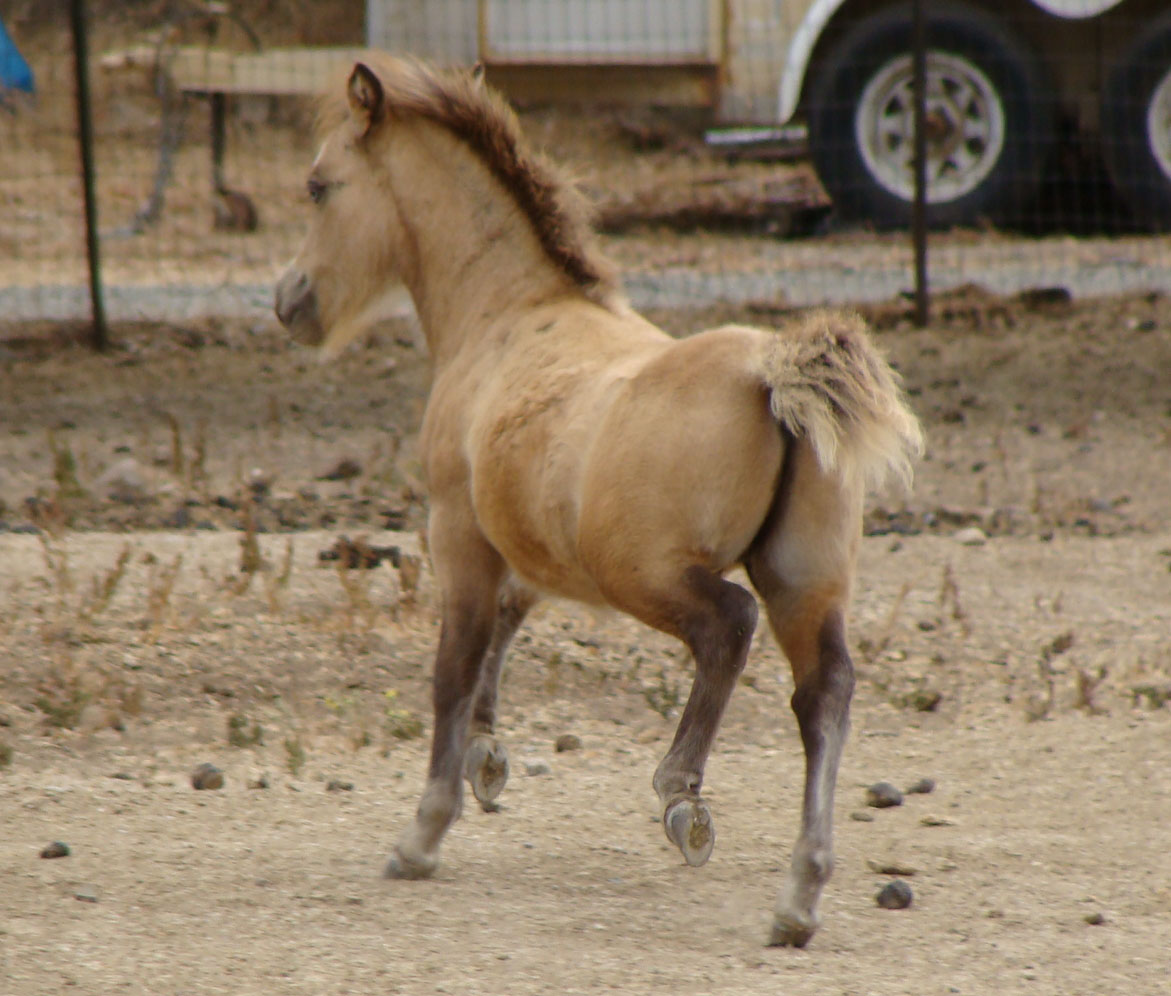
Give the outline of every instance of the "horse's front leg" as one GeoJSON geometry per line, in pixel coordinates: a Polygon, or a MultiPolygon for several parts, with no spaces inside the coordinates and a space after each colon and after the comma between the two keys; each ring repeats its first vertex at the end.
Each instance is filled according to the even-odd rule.
{"type": "Polygon", "coordinates": [[[428,779],[414,820],[401,835],[384,872],[390,878],[425,878],[433,874],[439,864],[438,851],[443,836],[461,812],[462,782],[470,717],[485,658],[495,630],[499,592],[505,571],[502,559],[475,529],[471,515],[450,515],[433,508],[429,531],[432,558],[443,599],[441,634],[433,678],[434,725],[428,779]]]}
{"type": "Polygon", "coordinates": [[[464,772],[476,798],[486,811],[495,811],[494,800],[506,784],[509,772],[509,764],[507,750],[495,737],[498,689],[502,668],[511,640],[538,597],[532,590],[514,580],[505,585],[499,601],[499,607],[492,639],[481,673],[472,711],[470,735],[464,761],[464,772]]]}

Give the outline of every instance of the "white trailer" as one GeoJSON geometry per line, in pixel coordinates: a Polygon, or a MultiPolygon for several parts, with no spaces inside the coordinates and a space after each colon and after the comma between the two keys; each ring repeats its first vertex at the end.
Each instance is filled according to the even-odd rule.
{"type": "MultiPolygon", "coordinates": [[[[705,108],[719,124],[779,125],[799,117],[807,123],[812,158],[824,184],[843,213],[886,225],[906,222],[912,196],[911,3],[907,0],[367,0],[369,44],[449,62],[484,62],[493,81],[517,98],[638,103],[705,108]]],[[[1116,181],[1143,221],[1171,226],[1171,13],[1166,0],[927,0],[928,194],[935,222],[945,225],[1013,215],[1033,191],[1062,121],[1098,142],[1116,181]]]]}

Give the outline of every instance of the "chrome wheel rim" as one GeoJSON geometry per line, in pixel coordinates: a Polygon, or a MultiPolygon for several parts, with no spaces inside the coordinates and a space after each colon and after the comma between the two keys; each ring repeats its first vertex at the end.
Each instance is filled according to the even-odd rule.
{"type": "Polygon", "coordinates": [[[1168,70],[1154,90],[1147,112],[1146,121],[1148,144],[1155,160],[1165,177],[1171,182],[1171,69],[1168,70]]]}
{"type": "MultiPolygon", "coordinates": [[[[1005,140],[1005,114],[1000,96],[988,77],[974,64],[952,53],[928,52],[926,105],[928,128],[927,176],[927,202],[935,204],[951,202],[975,190],[989,176],[1003,152],[1005,140]]],[[[855,140],[870,175],[888,192],[908,202],[914,198],[914,131],[913,66],[910,54],[891,59],[872,77],[862,93],[855,112],[855,140]]]]}

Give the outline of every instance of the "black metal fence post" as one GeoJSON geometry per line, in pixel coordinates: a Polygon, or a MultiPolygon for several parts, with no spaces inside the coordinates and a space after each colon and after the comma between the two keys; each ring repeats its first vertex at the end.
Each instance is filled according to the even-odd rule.
{"type": "Polygon", "coordinates": [[[929,322],[929,303],[927,237],[927,153],[926,88],[927,78],[926,55],[926,34],[923,0],[914,0],[912,33],[914,92],[913,124],[914,130],[914,195],[912,219],[912,233],[914,248],[915,288],[915,323],[921,327],[929,322]]]}
{"type": "Polygon", "coordinates": [[[84,0],[70,0],[70,16],[74,56],[76,103],[84,202],[92,323],[92,344],[96,350],[104,350],[110,345],[104,306],[97,225],[97,208],[94,178],[94,146],[88,70],[88,44],[84,0]]]}

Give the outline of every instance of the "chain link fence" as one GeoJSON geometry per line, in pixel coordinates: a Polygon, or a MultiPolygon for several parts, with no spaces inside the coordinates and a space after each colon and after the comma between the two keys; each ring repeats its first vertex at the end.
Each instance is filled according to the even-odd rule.
{"type": "Polygon", "coordinates": [[[68,13],[76,5],[87,22],[96,239],[110,320],[180,322],[208,315],[267,322],[273,278],[298,246],[307,216],[304,177],[313,154],[309,97],[352,63],[366,44],[451,63],[485,62],[489,81],[514,98],[532,141],[569,165],[598,205],[598,221],[637,307],[756,305],[765,308],[891,300],[915,284],[914,217],[917,134],[921,143],[930,287],[936,293],[971,283],[1005,295],[1036,287],[1078,296],[1171,290],[1171,105],[1171,13],[1146,0],[922,0],[924,87],[915,88],[915,3],[878,0],[512,0],[296,0],[81,2],[13,0],[0,13],[7,30],[0,44],[0,323],[85,321],[91,315],[74,49],[68,13]]]}

